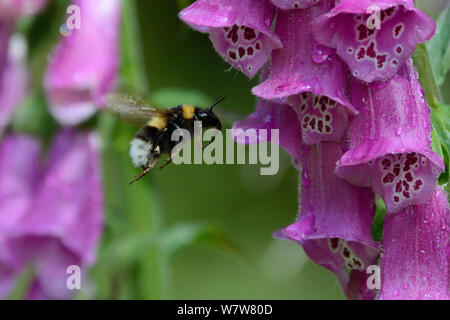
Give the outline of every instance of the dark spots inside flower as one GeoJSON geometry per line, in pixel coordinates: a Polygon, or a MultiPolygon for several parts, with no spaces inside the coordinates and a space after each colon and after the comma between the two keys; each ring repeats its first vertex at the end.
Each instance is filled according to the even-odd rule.
{"type": "Polygon", "coordinates": [[[409,191],[409,185],[407,181],[405,180],[403,180],[403,186],[406,191],[409,191]]]}
{"type": "Polygon", "coordinates": [[[410,197],[410,196],[409,192],[405,191],[402,192],[404,193],[402,193],[405,198],[409,199],[410,197]]]}
{"type": "Polygon", "coordinates": [[[228,56],[231,58],[229,59],[236,60],[237,58],[237,56],[235,51],[230,50],[229,52],[228,50],[228,56]]]}
{"type": "Polygon", "coordinates": [[[393,174],[389,173],[388,174],[387,173],[383,179],[383,182],[384,184],[391,183],[393,182],[395,178],[393,174]]]}
{"type": "Polygon", "coordinates": [[[399,45],[395,48],[395,52],[400,55],[403,51],[403,47],[400,45],[399,45]]]}
{"type": "Polygon", "coordinates": [[[402,182],[401,180],[396,183],[395,192],[399,193],[402,192],[403,188],[402,187],[402,182]]]}
{"type": "Polygon", "coordinates": [[[370,43],[367,49],[366,53],[368,57],[374,58],[376,57],[375,44],[374,42],[370,42],[370,43]]]}
{"type": "Polygon", "coordinates": [[[308,100],[308,94],[306,92],[302,92],[301,95],[302,99],[306,100],[307,98],[308,100]]]}
{"type": "Polygon", "coordinates": [[[331,118],[331,117],[328,113],[325,117],[326,122],[330,122],[331,118]]]}
{"type": "Polygon", "coordinates": [[[346,247],[344,247],[342,251],[342,256],[343,254],[344,258],[349,258],[350,256],[350,252],[348,248],[346,247]]]}
{"type": "Polygon", "coordinates": [[[255,48],[256,50],[260,50],[260,46],[259,41],[257,44],[256,42],[255,48]]]}
{"type": "Polygon", "coordinates": [[[244,32],[244,39],[245,39],[249,41],[250,41],[256,38],[256,34],[254,29],[247,27],[245,27],[244,32]]]}
{"type": "Polygon", "coordinates": [[[387,59],[387,55],[385,54],[383,55],[379,55],[376,57],[377,61],[377,66],[379,69],[383,69],[386,61],[387,59]]]}
{"type": "Polygon", "coordinates": [[[246,51],[245,48],[241,47],[238,48],[239,57],[241,58],[245,55],[246,51]]]}
{"type": "Polygon", "coordinates": [[[238,34],[238,27],[237,25],[233,25],[231,29],[227,34],[226,38],[231,40],[233,43],[237,43],[239,39],[238,34]]]}
{"type": "Polygon", "coordinates": [[[248,47],[247,50],[247,55],[252,56],[254,52],[254,49],[252,47],[248,47]]]}
{"type": "Polygon", "coordinates": [[[316,121],[314,117],[312,120],[311,118],[310,125],[311,127],[314,131],[315,127],[316,121]]]}
{"type": "Polygon", "coordinates": [[[362,47],[358,50],[357,55],[357,60],[360,60],[364,58],[365,56],[365,49],[366,48],[362,47]]]}
{"type": "Polygon", "coordinates": [[[357,26],[358,38],[359,41],[363,41],[367,39],[370,36],[374,34],[376,29],[369,29],[365,24],[361,24],[357,26]]]}
{"type": "Polygon", "coordinates": [[[362,262],[355,258],[353,258],[353,264],[357,267],[359,268],[362,267],[362,262]]]}
{"type": "Polygon", "coordinates": [[[400,172],[400,164],[395,164],[393,170],[393,172],[395,176],[399,176],[400,172]]]}
{"type": "Polygon", "coordinates": [[[396,67],[397,65],[398,67],[399,63],[397,59],[392,59],[391,62],[392,66],[396,67]]]}
{"type": "Polygon", "coordinates": [[[322,120],[318,120],[318,128],[319,132],[321,132],[322,134],[323,130],[323,121],[322,120]]]}
{"type": "Polygon", "coordinates": [[[306,110],[306,104],[302,104],[300,107],[300,111],[303,112],[306,110]]]}
{"type": "Polygon", "coordinates": [[[417,190],[421,190],[420,189],[423,184],[423,182],[419,179],[415,182],[414,189],[414,190],[419,191],[417,190]]]}
{"type": "Polygon", "coordinates": [[[382,165],[384,170],[388,169],[389,167],[390,169],[391,163],[390,159],[386,158],[384,158],[381,162],[382,165]]]}
{"type": "Polygon", "coordinates": [[[296,2],[294,5],[294,9],[298,9],[299,7],[299,6],[296,2]]]}
{"type": "Polygon", "coordinates": [[[400,202],[400,198],[398,196],[394,196],[393,198],[394,202],[399,203],[400,202]]]}
{"type": "Polygon", "coordinates": [[[329,245],[331,249],[331,250],[336,252],[338,250],[339,246],[340,239],[338,238],[332,238],[327,240],[329,240],[329,245]]]}
{"type": "Polygon", "coordinates": [[[403,24],[401,23],[395,26],[393,30],[393,34],[394,38],[396,38],[400,37],[400,36],[403,31],[403,24]]]}
{"type": "Polygon", "coordinates": [[[408,172],[405,176],[405,178],[408,182],[412,182],[413,181],[413,177],[411,173],[412,172],[408,172]]]}
{"type": "Polygon", "coordinates": [[[326,132],[329,133],[331,132],[331,127],[327,125],[326,128],[326,132]]]}

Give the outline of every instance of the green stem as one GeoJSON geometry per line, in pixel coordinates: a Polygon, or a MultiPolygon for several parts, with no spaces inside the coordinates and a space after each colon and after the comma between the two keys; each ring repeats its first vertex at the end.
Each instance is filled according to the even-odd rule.
{"type": "Polygon", "coordinates": [[[420,82],[425,92],[427,102],[430,107],[434,107],[436,101],[442,101],[442,96],[438,85],[436,79],[433,69],[431,65],[428,50],[425,44],[419,44],[416,49],[414,55],[414,59],[415,65],[419,73],[420,82]]]}

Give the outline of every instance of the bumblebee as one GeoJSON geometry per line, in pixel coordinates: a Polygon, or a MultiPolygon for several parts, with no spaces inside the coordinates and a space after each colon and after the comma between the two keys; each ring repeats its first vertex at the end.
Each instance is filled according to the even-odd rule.
{"type": "MultiPolygon", "coordinates": [[[[217,115],[213,112],[213,108],[226,98],[220,96],[207,108],[201,108],[186,104],[179,105],[165,110],[151,108],[141,101],[116,94],[112,94],[107,97],[108,108],[114,113],[123,119],[130,123],[139,124],[137,123],[145,124],[137,132],[130,143],[130,157],[135,167],[139,167],[143,170],[130,181],[131,184],[145,176],[156,164],[160,157],[165,154],[169,155],[165,162],[160,168],[161,169],[170,164],[172,160],[171,156],[174,149],[180,142],[171,140],[172,134],[176,129],[186,129],[192,136],[194,132],[194,121],[200,121],[203,128],[215,128],[219,131],[222,131],[222,125],[217,115]]],[[[213,142],[215,137],[202,147],[204,148],[213,142]]]]}

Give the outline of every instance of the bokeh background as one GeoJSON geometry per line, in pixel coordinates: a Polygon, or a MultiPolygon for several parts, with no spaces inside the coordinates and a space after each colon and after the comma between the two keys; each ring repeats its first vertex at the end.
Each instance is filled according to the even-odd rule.
{"type": "MultiPolygon", "coordinates": [[[[259,165],[171,165],[162,171],[154,170],[146,178],[129,187],[128,182],[137,172],[132,166],[128,153],[129,142],[137,129],[121,122],[106,112],[101,112],[85,125],[96,127],[103,140],[102,158],[105,199],[105,228],[99,248],[97,261],[89,272],[90,286],[78,293],[77,298],[85,299],[345,299],[332,273],[312,263],[295,243],[274,239],[273,232],[293,222],[298,212],[298,172],[292,168],[288,154],[281,150],[280,172],[274,176],[259,176],[259,165]]],[[[234,120],[241,119],[254,110],[255,100],[250,91],[258,79],[250,80],[227,65],[215,52],[207,36],[190,29],[177,18],[178,11],[191,3],[187,0],[124,0],[121,36],[121,56],[120,87],[132,88],[153,104],[165,108],[184,103],[207,106],[219,95],[227,96],[219,110],[226,128],[230,128],[234,120]]],[[[13,130],[30,133],[49,143],[58,126],[48,113],[42,83],[48,56],[59,37],[59,27],[64,21],[68,0],[53,1],[37,16],[20,21],[16,29],[26,35],[29,47],[29,61],[32,71],[32,87],[30,95],[20,107],[13,120],[13,130]]],[[[418,0],[420,8],[435,18],[448,1],[444,0],[418,0]]],[[[446,102],[450,102],[450,82],[448,78],[443,91],[446,102]]],[[[18,296],[25,280],[14,293],[18,296]]]]}

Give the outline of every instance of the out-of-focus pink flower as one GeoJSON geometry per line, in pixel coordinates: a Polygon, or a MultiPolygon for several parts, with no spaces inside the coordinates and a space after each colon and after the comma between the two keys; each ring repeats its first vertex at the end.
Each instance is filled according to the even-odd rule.
{"type": "Polygon", "coordinates": [[[382,283],[379,299],[405,299],[412,300],[437,299],[450,300],[450,212],[446,193],[438,186],[430,201],[426,203],[405,208],[400,213],[388,213],[385,220],[383,244],[383,254],[381,260],[381,277],[382,283]]]}
{"type": "Polygon", "coordinates": [[[0,136],[9,123],[16,108],[24,97],[28,88],[28,74],[25,63],[27,48],[24,40],[20,35],[10,36],[12,29],[12,23],[0,22],[0,136]]]}
{"type": "Polygon", "coordinates": [[[67,266],[76,265],[81,268],[89,266],[95,261],[96,249],[102,230],[103,211],[99,151],[99,143],[95,134],[66,130],[59,133],[52,145],[46,167],[39,175],[39,183],[32,184],[33,180],[29,176],[40,171],[34,167],[39,161],[31,156],[24,158],[35,149],[30,148],[19,154],[19,148],[26,149],[28,141],[20,141],[21,145],[12,138],[6,140],[7,144],[1,152],[9,152],[17,158],[6,161],[1,173],[5,178],[1,188],[6,188],[5,195],[10,200],[1,203],[0,212],[6,221],[2,221],[0,260],[0,285],[6,292],[0,292],[4,296],[11,285],[11,278],[18,274],[27,265],[33,265],[36,277],[30,292],[30,297],[69,298],[73,292],[66,288],[67,266]],[[30,192],[36,193],[32,199],[30,192]],[[15,150],[11,152],[13,142],[15,150]]]}
{"type": "Polygon", "coordinates": [[[315,38],[322,44],[336,49],[340,57],[346,62],[354,76],[367,82],[382,80],[387,80],[395,76],[399,69],[412,54],[417,44],[429,40],[433,35],[436,27],[434,21],[424,13],[414,7],[414,0],[341,0],[338,5],[322,17],[314,27],[315,31],[315,38]],[[380,24],[376,25],[378,17],[380,24]]]}
{"type": "Polygon", "coordinates": [[[271,4],[269,0],[198,0],[194,3],[179,13],[180,19],[195,29],[202,32],[206,32],[210,34],[210,38],[216,50],[226,61],[249,77],[253,77],[266,62],[270,57],[272,50],[280,48],[281,44],[278,38],[271,30],[272,22],[275,15],[275,7],[271,4]]]}
{"type": "Polygon", "coordinates": [[[388,212],[397,212],[406,206],[427,202],[434,192],[436,185],[436,180],[440,173],[445,167],[442,159],[431,150],[431,125],[429,116],[430,112],[423,95],[423,91],[417,79],[417,73],[410,58],[400,70],[398,75],[389,82],[366,84],[356,79],[352,79],[350,90],[351,100],[360,113],[352,117],[349,123],[348,136],[351,149],[343,155],[338,164],[337,171],[338,175],[356,185],[365,186],[370,186],[384,198],[388,212]]]}
{"type": "Polygon", "coordinates": [[[38,181],[39,169],[39,158],[40,146],[38,142],[32,138],[24,136],[6,136],[0,143],[0,248],[0,299],[5,298],[13,285],[16,276],[23,266],[13,259],[7,245],[7,239],[18,231],[18,225],[20,221],[32,206],[34,187],[38,181]]]}
{"type": "Polygon", "coordinates": [[[0,20],[13,20],[23,16],[28,16],[33,15],[37,13],[47,5],[47,0],[0,0],[0,20]]]}
{"type": "Polygon", "coordinates": [[[74,0],[74,4],[79,6],[81,14],[80,29],[74,29],[70,35],[63,38],[50,58],[50,63],[45,77],[44,84],[50,107],[50,111],[57,120],[64,125],[75,125],[85,120],[95,113],[99,107],[104,105],[103,95],[113,90],[116,80],[119,60],[118,51],[120,16],[120,0],[74,0]]]}

